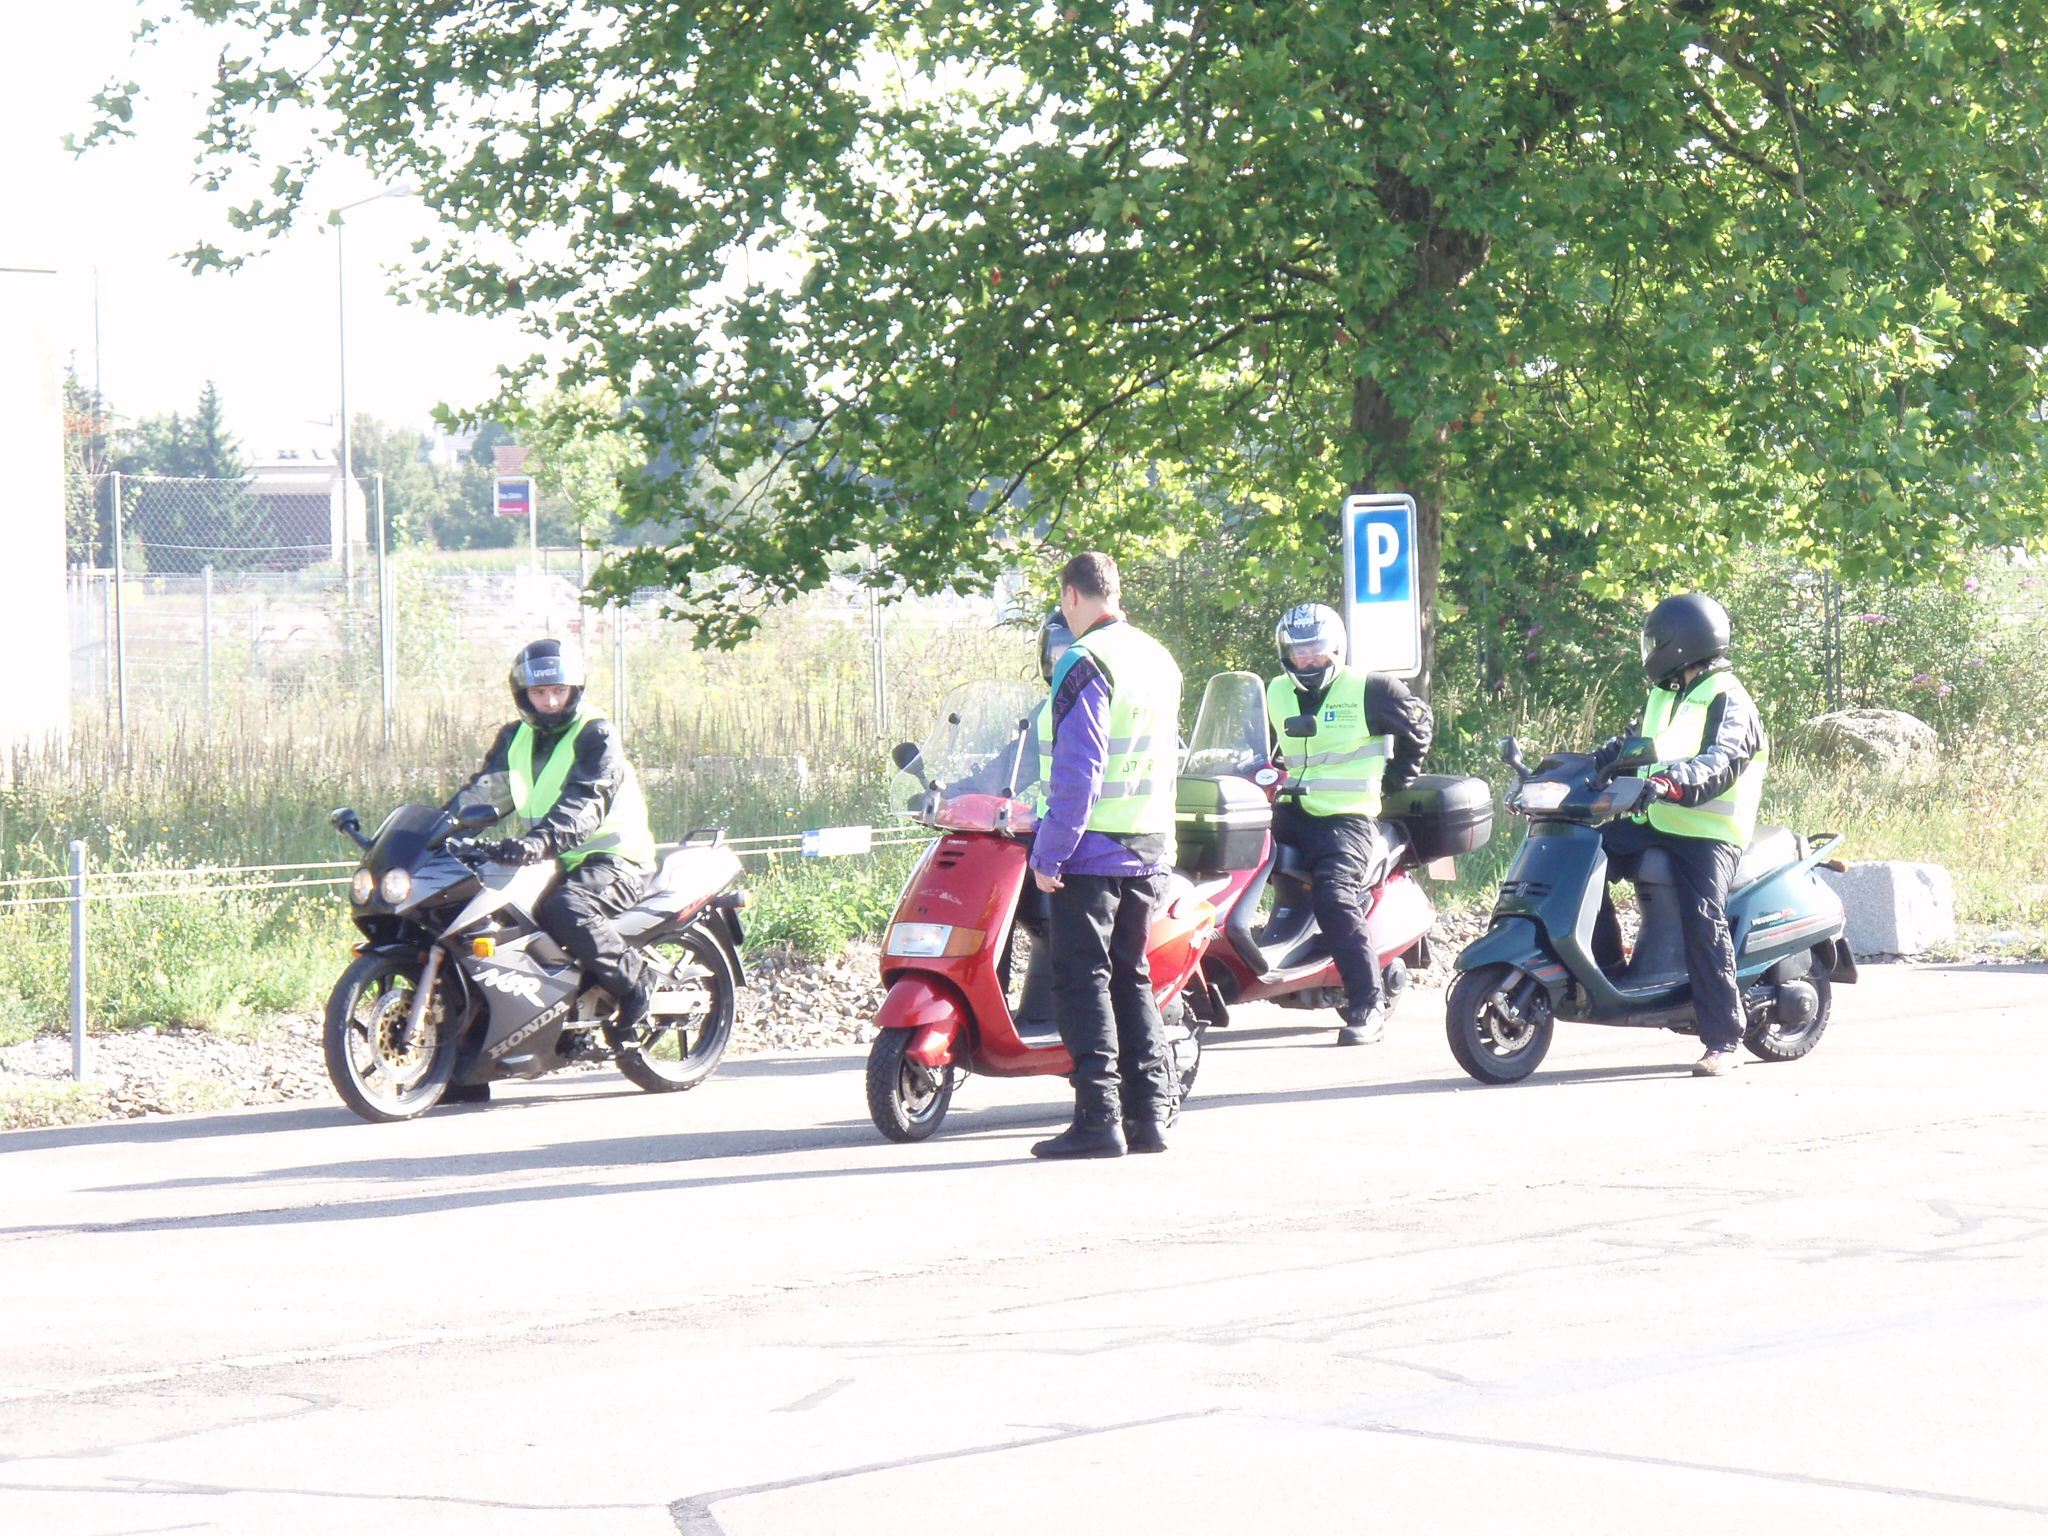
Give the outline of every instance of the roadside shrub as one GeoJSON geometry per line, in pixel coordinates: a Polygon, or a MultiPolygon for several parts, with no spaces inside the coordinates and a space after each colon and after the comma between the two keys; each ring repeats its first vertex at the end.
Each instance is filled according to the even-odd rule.
{"type": "Polygon", "coordinates": [[[750,955],[781,948],[816,961],[837,957],[854,938],[878,938],[894,910],[905,881],[920,852],[918,848],[888,848],[865,857],[782,860],[748,879],[756,900],[747,915],[747,949],[750,955]]]}

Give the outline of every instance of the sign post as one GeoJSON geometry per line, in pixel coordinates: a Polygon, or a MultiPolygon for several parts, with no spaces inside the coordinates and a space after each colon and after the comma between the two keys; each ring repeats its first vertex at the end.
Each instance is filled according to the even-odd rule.
{"type": "Polygon", "coordinates": [[[529,521],[530,555],[533,564],[538,567],[537,520],[537,500],[531,475],[501,474],[494,477],[496,515],[524,517],[529,521]]]}
{"type": "Polygon", "coordinates": [[[1346,624],[1352,665],[1402,679],[1417,676],[1422,668],[1421,626],[1415,551],[1416,508],[1412,498],[1404,494],[1364,494],[1347,497],[1341,511],[1346,624]]]}

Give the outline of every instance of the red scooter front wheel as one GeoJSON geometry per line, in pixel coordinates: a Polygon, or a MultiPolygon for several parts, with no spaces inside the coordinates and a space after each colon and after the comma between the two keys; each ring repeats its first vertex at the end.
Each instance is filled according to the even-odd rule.
{"type": "Polygon", "coordinates": [[[880,1029],[871,1047],[866,1072],[866,1092],[872,1120],[886,1138],[905,1143],[925,1140],[936,1132],[949,1110],[954,1084],[954,1070],[950,1065],[933,1068],[907,1054],[917,1031],[901,1028],[880,1029]]]}

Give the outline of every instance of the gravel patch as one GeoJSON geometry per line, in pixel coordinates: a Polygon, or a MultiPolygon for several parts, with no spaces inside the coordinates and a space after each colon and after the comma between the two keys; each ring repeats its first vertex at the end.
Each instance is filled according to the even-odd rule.
{"type": "MultiPolygon", "coordinates": [[[[322,1055],[320,1018],[312,1015],[286,1015],[245,1037],[174,1025],[152,1030],[96,1031],[87,1036],[87,1082],[72,1082],[69,1034],[49,1034],[0,1049],[0,1129],[81,1123],[93,1120],[221,1109],[307,1099],[334,1099],[322,1055]]],[[[857,941],[843,956],[823,964],[772,952],[749,963],[728,1056],[862,1043],[882,1000],[876,944],[857,941]]],[[[611,1071],[609,1063],[595,1062],[563,1070],[580,1072],[611,1071]]]]}

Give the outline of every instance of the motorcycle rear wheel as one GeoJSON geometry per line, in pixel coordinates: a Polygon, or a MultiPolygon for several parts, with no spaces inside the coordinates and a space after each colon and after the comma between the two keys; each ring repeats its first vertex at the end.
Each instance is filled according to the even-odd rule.
{"type": "Polygon", "coordinates": [[[951,1066],[933,1069],[907,1056],[913,1030],[889,1027],[878,1032],[872,1045],[866,1069],[866,1093],[872,1121],[885,1138],[901,1143],[919,1142],[933,1135],[946,1117],[955,1085],[951,1066]]]}
{"type": "Polygon", "coordinates": [[[1812,954],[1806,975],[1800,978],[1815,989],[1817,1006],[1813,1017],[1801,1024],[1787,1025],[1770,1015],[1748,1026],[1744,1032],[1743,1043],[1750,1052],[1761,1060],[1779,1062],[1797,1060],[1811,1052],[1828,1026],[1831,1008],[1831,984],[1828,968],[1818,954],[1812,954]]]}
{"type": "Polygon", "coordinates": [[[439,1103],[452,1076],[459,1030],[448,1028],[438,1001],[427,1008],[418,1034],[403,1051],[395,1048],[417,990],[419,968],[383,954],[370,953],[357,958],[342,974],[328,1000],[323,1031],[323,1050],[331,1082],[347,1107],[366,1122],[387,1123],[413,1118],[439,1103]]]}
{"type": "Polygon", "coordinates": [[[1487,1084],[1504,1084],[1522,1081],[1540,1065],[1551,1043],[1555,1025],[1545,1006],[1533,1011],[1536,1016],[1524,1018],[1510,1010],[1503,994],[1518,973],[1511,965],[1495,964],[1462,974],[1450,989],[1446,1004],[1447,1037],[1454,1057],[1470,1077],[1487,1084]]]}
{"type": "Polygon", "coordinates": [[[653,1011],[628,1040],[615,1024],[606,1028],[620,1072],[632,1083],[648,1092],[672,1092],[692,1089],[714,1072],[727,1047],[736,1016],[737,975],[726,948],[702,929],[691,929],[674,939],[655,944],[646,951],[645,984],[661,996],[680,996],[681,1012],[653,1011]]]}

